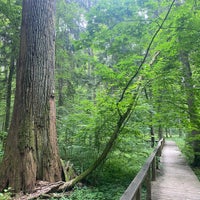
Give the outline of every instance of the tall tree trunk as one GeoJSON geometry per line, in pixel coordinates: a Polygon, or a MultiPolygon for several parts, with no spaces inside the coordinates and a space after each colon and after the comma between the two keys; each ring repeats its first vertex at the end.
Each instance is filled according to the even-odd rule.
{"type": "MultiPolygon", "coordinates": [[[[163,138],[163,129],[161,124],[159,124],[158,129],[158,134],[159,140],[163,138]]],[[[159,121],[159,123],[160,123],[160,122],[159,121]]]]}
{"type": "Polygon", "coordinates": [[[54,92],[54,78],[55,56],[55,32],[54,28],[55,22],[54,16],[55,8],[55,0],[23,0],[23,7],[19,64],[17,67],[17,76],[15,100],[12,120],[6,143],[4,158],[0,170],[0,189],[10,186],[16,191],[22,190],[27,193],[33,189],[37,180],[43,180],[52,182],[62,180],[62,169],[57,146],[56,125],[56,116],[54,92]]]}
{"type": "MultiPolygon", "coordinates": [[[[155,145],[155,137],[153,125],[150,125],[150,129],[151,139],[151,147],[153,148],[155,145]]],[[[151,115],[151,119],[152,121],[152,117],[151,115]]]]}
{"type": "Polygon", "coordinates": [[[196,106],[195,97],[192,78],[192,71],[190,66],[189,57],[188,53],[184,51],[183,50],[180,54],[180,58],[183,66],[183,70],[185,87],[187,98],[187,102],[189,114],[189,117],[191,125],[191,132],[188,138],[189,138],[190,144],[191,145],[194,152],[194,157],[193,166],[198,167],[200,167],[200,128],[198,110],[196,106]]]}

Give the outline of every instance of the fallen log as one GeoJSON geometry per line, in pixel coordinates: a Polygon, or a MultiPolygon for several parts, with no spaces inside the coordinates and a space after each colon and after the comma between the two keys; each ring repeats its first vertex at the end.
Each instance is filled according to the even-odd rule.
{"type": "Polygon", "coordinates": [[[58,188],[66,182],[61,181],[53,183],[51,183],[44,181],[38,181],[36,185],[36,187],[33,192],[34,193],[26,194],[27,195],[21,194],[17,194],[15,198],[12,199],[15,200],[29,200],[37,198],[45,194],[51,193],[57,191],[58,188]]]}

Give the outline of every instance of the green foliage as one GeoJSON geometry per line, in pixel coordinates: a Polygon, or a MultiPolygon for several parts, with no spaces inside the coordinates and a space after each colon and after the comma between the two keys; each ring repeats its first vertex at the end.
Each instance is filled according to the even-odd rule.
{"type": "MultiPolygon", "coordinates": [[[[1,20],[0,25],[0,51],[1,53],[0,58],[1,56],[0,69],[1,73],[0,74],[0,104],[1,108],[0,115],[0,124],[1,130],[6,130],[7,132],[7,127],[4,125],[8,123],[9,125],[9,119],[5,119],[7,114],[8,114],[8,109],[10,113],[10,108],[13,102],[13,98],[14,94],[13,89],[15,86],[14,80],[12,83],[12,79],[10,76],[10,81],[9,79],[10,71],[11,68],[16,66],[16,57],[18,57],[19,43],[19,33],[20,29],[19,29],[21,21],[21,0],[12,0],[8,1],[4,0],[0,0],[0,16],[1,20]],[[12,86],[11,91],[9,91],[8,86],[9,81],[12,86]],[[11,100],[9,103],[8,99],[9,95],[11,100]]],[[[15,73],[12,73],[12,77],[14,77],[15,73]]]]}
{"type": "Polygon", "coordinates": [[[121,138],[119,143],[117,143],[114,151],[112,151],[105,163],[99,167],[97,171],[96,171],[85,180],[85,182],[88,186],[79,187],[75,187],[72,194],[68,197],[64,197],[60,199],[72,200],[87,199],[91,199],[91,200],[95,199],[102,200],[106,199],[113,200],[119,199],[123,193],[134,177],[140,169],[144,162],[151,152],[150,145],[144,141],[143,137],[139,132],[134,134],[138,136],[133,136],[133,140],[132,142],[125,137],[121,138]],[[123,147],[126,146],[126,148],[123,147]]]}
{"type": "Polygon", "coordinates": [[[117,143],[114,151],[112,151],[105,163],[99,167],[97,171],[96,171],[85,180],[84,184],[88,184],[82,187],[76,186],[71,194],[67,197],[59,198],[65,200],[85,200],[91,199],[91,200],[95,199],[102,200],[106,199],[113,200],[119,199],[127,187],[140,169],[144,162],[151,152],[150,145],[144,141],[143,135],[138,132],[133,135],[132,142],[125,137],[120,138],[120,143],[117,143]],[[126,148],[123,147],[126,146],[126,148]]]}
{"type": "MultiPolygon", "coordinates": [[[[137,168],[143,164],[144,158],[148,156],[148,150],[144,152],[144,146],[150,147],[150,144],[146,146],[146,141],[150,140],[150,128],[153,127],[156,137],[159,129],[169,131],[180,130],[184,131],[189,126],[187,100],[187,95],[182,81],[183,73],[179,57],[179,45],[185,45],[177,43],[179,33],[187,34],[180,28],[179,19],[183,17],[182,7],[175,6],[169,18],[155,40],[151,48],[146,62],[139,72],[142,81],[139,81],[137,76],[128,89],[122,102],[115,104],[119,99],[121,94],[127,83],[137,70],[142,60],[147,47],[152,38],[168,8],[169,2],[165,1],[159,2],[145,1],[141,3],[129,1],[119,1],[116,3],[111,0],[97,3],[87,12],[87,16],[84,18],[85,22],[84,32],[79,32],[76,38],[71,37],[73,32],[68,31],[68,37],[67,44],[74,48],[73,50],[66,48],[58,54],[59,62],[62,66],[61,72],[58,76],[58,80],[64,80],[71,83],[62,87],[61,93],[66,99],[58,108],[59,117],[58,124],[59,141],[62,158],[73,162],[77,171],[80,172],[87,168],[98,156],[102,151],[110,136],[120,114],[125,112],[132,99],[133,94],[138,91],[136,89],[140,83],[144,89],[139,96],[136,106],[113,149],[105,165],[110,162],[111,167],[113,162],[120,167],[119,163],[122,162],[126,164],[126,168],[131,159],[138,163],[137,168]],[[71,91],[69,94],[67,88],[71,91]],[[133,156],[130,152],[134,152],[133,156]]],[[[191,22],[196,24],[197,17],[193,20],[188,11],[187,19],[191,22]]],[[[95,179],[92,175],[87,181],[93,184],[95,179]]],[[[195,69],[195,77],[199,77],[199,73],[195,69]]],[[[188,29],[189,23],[184,25],[184,29],[188,29]]],[[[59,46],[65,46],[61,39],[59,46]]],[[[191,156],[191,151],[188,151],[191,156]]]]}
{"type": "MultiPolygon", "coordinates": [[[[56,75],[57,127],[60,152],[62,159],[66,161],[70,160],[77,173],[81,173],[96,160],[109,140],[119,118],[126,110],[132,101],[135,93],[138,97],[135,106],[109,155],[102,165],[90,176],[85,180],[88,186],[83,188],[77,187],[68,199],[119,199],[120,195],[142,165],[149,154],[150,149],[150,129],[153,128],[156,140],[160,129],[164,133],[171,132],[173,136],[178,132],[189,132],[200,129],[199,120],[192,122],[188,102],[189,97],[184,75],[183,64],[180,59],[180,54],[183,49],[188,54],[191,67],[192,85],[190,89],[194,95],[196,120],[200,118],[200,111],[199,107],[200,99],[199,80],[200,76],[199,37],[200,10],[197,1],[188,0],[176,2],[162,29],[154,40],[145,63],[131,83],[125,94],[123,101],[118,102],[128,82],[136,73],[154,33],[162,22],[170,3],[166,0],[160,1],[145,0],[141,1],[123,0],[114,0],[92,1],[87,7],[84,1],[79,2],[75,0],[69,1],[59,0],[57,4],[56,29],[56,75]],[[143,91],[137,94],[137,89],[140,84],[143,91]]],[[[1,71],[0,76],[0,95],[1,117],[0,124],[3,130],[5,114],[6,93],[5,89],[12,55],[17,53],[18,40],[21,8],[20,1],[13,1],[0,0],[1,21],[0,26],[1,71]]],[[[186,156],[192,162],[194,155],[194,150],[190,143],[200,138],[187,138],[187,142],[181,139],[177,139],[186,156]]],[[[3,145],[4,135],[3,131],[0,135],[0,160],[3,154],[3,145]]]]}
{"type": "Polygon", "coordinates": [[[2,194],[1,192],[0,195],[0,200],[11,200],[12,199],[11,195],[12,196],[11,188],[7,188],[9,189],[5,189],[2,194]]]}
{"type": "Polygon", "coordinates": [[[68,198],[66,199],[69,200],[85,200],[83,199],[92,200],[96,199],[101,200],[107,200],[105,199],[114,200],[119,199],[120,196],[124,189],[125,188],[119,185],[107,185],[107,184],[99,188],[79,188],[75,189],[74,193],[68,198]]]}
{"type": "Polygon", "coordinates": [[[79,189],[81,188],[76,188],[74,192],[70,197],[71,198],[67,198],[67,199],[72,200],[87,199],[91,199],[89,200],[96,199],[103,199],[103,192],[98,190],[98,189],[83,188],[79,189]]]}

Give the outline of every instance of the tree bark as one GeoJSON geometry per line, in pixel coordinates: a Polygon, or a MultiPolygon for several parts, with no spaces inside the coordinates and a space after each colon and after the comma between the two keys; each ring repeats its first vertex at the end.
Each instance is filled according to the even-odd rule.
{"type": "Polygon", "coordinates": [[[56,130],[56,116],[54,92],[54,78],[55,56],[55,18],[55,0],[23,0],[23,7],[21,33],[21,37],[19,63],[17,67],[17,73],[16,90],[13,114],[11,124],[6,142],[4,158],[0,168],[0,190],[9,186],[16,191],[21,191],[28,192],[32,191],[37,180],[41,180],[53,182],[62,180],[62,168],[58,152],[56,130]]]}

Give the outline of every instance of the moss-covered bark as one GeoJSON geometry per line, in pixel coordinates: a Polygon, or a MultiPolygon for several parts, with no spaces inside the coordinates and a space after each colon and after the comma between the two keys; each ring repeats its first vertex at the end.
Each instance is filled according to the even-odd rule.
{"type": "Polygon", "coordinates": [[[54,93],[55,40],[55,33],[54,26],[55,21],[54,17],[55,7],[55,0],[47,0],[43,1],[39,0],[23,0],[23,13],[21,31],[21,38],[19,64],[17,67],[17,78],[15,99],[13,115],[8,137],[6,142],[5,153],[0,170],[0,189],[10,186],[17,191],[23,190],[25,192],[31,191],[34,187],[37,180],[43,180],[52,182],[62,180],[62,168],[58,152],[56,130],[56,116],[54,93]]]}

